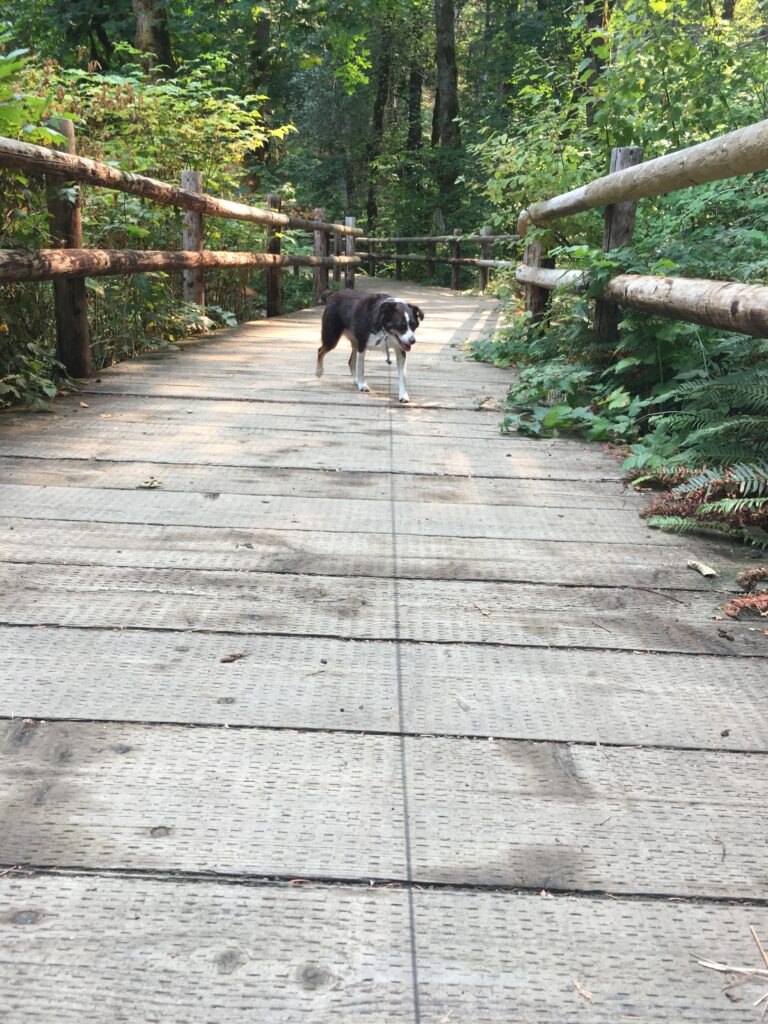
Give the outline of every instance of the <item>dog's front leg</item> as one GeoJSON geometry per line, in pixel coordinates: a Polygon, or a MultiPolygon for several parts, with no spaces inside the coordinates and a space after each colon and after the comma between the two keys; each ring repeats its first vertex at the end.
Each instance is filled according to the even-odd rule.
{"type": "Polygon", "coordinates": [[[389,339],[387,334],[385,334],[383,342],[384,346],[384,351],[387,364],[391,366],[392,362],[389,346],[389,339]]]}
{"type": "Polygon", "coordinates": [[[354,377],[356,386],[360,392],[367,392],[370,390],[364,379],[364,372],[365,350],[356,352],[355,365],[355,373],[354,377]]]}
{"type": "Polygon", "coordinates": [[[399,393],[399,401],[402,403],[409,403],[409,397],[406,388],[406,373],[405,369],[406,359],[406,355],[399,345],[395,345],[395,350],[397,362],[399,393]]]}

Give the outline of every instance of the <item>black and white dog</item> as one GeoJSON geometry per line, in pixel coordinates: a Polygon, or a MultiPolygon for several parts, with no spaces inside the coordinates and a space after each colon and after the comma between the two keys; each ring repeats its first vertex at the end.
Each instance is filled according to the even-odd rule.
{"type": "Polygon", "coordinates": [[[336,347],[342,335],[346,335],[353,344],[349,362],[350,371],[359,391],[368,392],[369,388],[364,379],[365,353],[367,349],[383,350],[389,363],[388,342],[393,341],[397,362],[400,403],[407,403],[409,399],[406,389],[405,360],[415,340],[415,329],[425,317],[419,307],[382,293],[369,293],[347,289],[336,292],[326,292],[320,297],[325,306],[322,320],[322,343],[318,351],[316,377],[323,375],[323,362],[325,355],[336,347]]]}

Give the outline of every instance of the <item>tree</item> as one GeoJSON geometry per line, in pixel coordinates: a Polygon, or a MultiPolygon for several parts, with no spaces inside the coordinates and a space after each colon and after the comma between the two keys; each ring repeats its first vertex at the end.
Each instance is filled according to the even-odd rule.
{"type": "Polygon", "coordinates": [[[136,21],[135,48],[146,54],[146,67],[153,72],[162,68],[162,73],[168,77],[175,77],[177,70],[172,51],[165,0],[131,0],[136,21]]]}

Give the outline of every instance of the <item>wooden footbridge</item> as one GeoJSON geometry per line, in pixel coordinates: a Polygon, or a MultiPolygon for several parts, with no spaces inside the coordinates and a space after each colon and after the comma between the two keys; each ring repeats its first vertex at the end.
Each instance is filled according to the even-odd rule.
{"type": "Polygon", "coordinates": [[[7,415],[0,424],[3,587],[0,596],[3,731],[0,818],[0,1016],[8,1024],[48,1021],[315,1022],[752,1021],[759,984],[736,989],[737,1004],[723,996],[720,976],[693,964],[690,954],[757,967],[750,925],[768,934],[763,810],[768,792],[765,629],[714,619],[743,559],[729,550],[653,533],[636,516],[643,500],[623,489],[616,460],[590,444],[502,437],[495,405],[506,392],[508,374],[466,360],[461,345],[494,324],[494,301],[400,285],[427,312],[412,359],[410,407],[397,405],[394,367],[369,359],[370,395],[354,392],[343,353],[334,353],[320,382],[313,375],[318,309],[240,327],[172,354],[123,363],[56,406],[55,416],[7,415]],[[685,567],[694,554],[722,572],[713,583],[685,567]]]}
{"type": "MultiPolygon", "coordinates": [[[[468,360],[463,345],[495,327],[494,300],[399,282],[395,290],[426,312],[409,365],[410,406],[398,405],[394,367],[368,359],[369,395],[354,391],[343,352],[330,355],[322,381],[314,377],[320,310],[276,316],[91,375],[84,276],[184,268],[187,299],[202,303],[204,266],[267,267],[269,314],[279,314],[281,267],[313,266],[319,295],[330,267],[354,274],[359,228],[284,215],[206,196],[197,178],[181,189],[78,157],[64,154],[0,138],[0,165],[49,175],[56,249],[0,252],[0,281],[54,279],[60,356],[85,383],[80,394],[57,401],[54,415],[4,414],[0,426],[0,1017],[3,1024],[227,1024],[245,1020],[274,1024],[550,1024],[627,1021],[707,1024],[757,1020],[768,977],[768,874],[763,816],[768,794],[768,633],[762,620],[730,621],[721,612],[749,553],[649,531],[638,517],[644,499],[622,487],[618,459],[585,442],[502,437],[497,426],[510,375],[468,360]],[[188,211],[184,252],[85,250],[70,179],[116,189],[188,211]],[[201,214],[267,224],[266,252],[202,252],[201,214]],[[314,233],[314,254],[281,254],[279,230],[286,225],[314,233]],[[705,579],[686,566],[693,556],[720,573],[705,579]]],[[[631,167],[527,211],[520,230],[608,202],[607,247],[626,241],[632,218],[623,201],[766,166],[768,122],[670,157],[631,167]]],[[[617,330],[616,303],[759,334],[768,329],[768,288],[620,274],[596,318],[604,340],[617,330]]],[[[535,318],[556,283],[583,290],[583,276],[550,268],[540,234],[533,236],[518,274],[535,318]]],[[[452,239],[451,267],[472,265],[488,280],[490,237],[452,239]],[[482,246],[480,260],[460,255],[468,242],[482,246]]],[[[426,257],[395,250],[394,261],[435,262],[437,238],[428,236],[426,257]]],[[[372,267],[390,259],[368,238],[372,267]]]]}

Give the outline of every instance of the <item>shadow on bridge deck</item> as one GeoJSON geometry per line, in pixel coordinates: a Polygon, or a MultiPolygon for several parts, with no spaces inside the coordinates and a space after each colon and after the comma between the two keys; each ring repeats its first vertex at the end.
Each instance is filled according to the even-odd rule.
{"type": "Polygon", "coordinates": [[[320,311],[310,310],[229,331],[175,353],[122,363],[47,416],[11,415],[0,418],[0,499],[4,585],[0,593],[0,710],[4,739],[0,755],[0,1001],[7,1024],[53,1021],[316,1022],[724,1021],[751,1019],[749,986],[737,1006],[725,999],[717,976],[691,965],[689,953],[759,967],[748,926],[768,935],[762,808],[768,795],[765,624],[716,620],[743,555],[648,531],[636,516],[642,500],[622,489],[616,459],[585,443],[502,437],[497,428],[509,375],[465,359],[461,345],[496,323],[494,301],[405,284],[393,286],[427,313],[409,365],[410,407],[398,406],[394,371],[375,355],[368,358],[369,395],[354,392],[342,346],[327,359],[324,379],[313,377],[320,311]],[[692,554],[716,565],[722,575],[712,583],[685,568],[692,554]]]}

